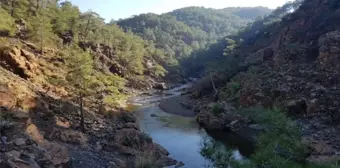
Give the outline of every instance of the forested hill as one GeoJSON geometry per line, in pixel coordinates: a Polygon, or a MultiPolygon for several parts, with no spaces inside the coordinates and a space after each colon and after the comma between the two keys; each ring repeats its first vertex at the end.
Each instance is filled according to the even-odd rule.
{"type": "Polygon", "coordinates": [[[152,14],[151,13],[138,15],[130,18],[118,21],[117,24],[126,30],[130,30],[135,33],[144,38],[142,39],[153,41],[157,47],[165,50],[165,54],[169,57],[174,57],[180,60],[190,57],[194,51],[205,49],[210,44],[214,43],[219,39],[229,35],[234,34],[243,28],[255,18],[261,16],[271,13],[270,9],[262,7],[246,8],[235,8],[215,9],[199,7],[187,7],[189,8],[184,8],[160,15],[152,14]]]}

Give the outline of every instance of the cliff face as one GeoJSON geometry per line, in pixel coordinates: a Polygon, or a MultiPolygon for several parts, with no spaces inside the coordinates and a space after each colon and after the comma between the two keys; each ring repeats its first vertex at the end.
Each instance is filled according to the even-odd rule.
{"type": "Polygon", "coordinates": [[[340,18],[340,7],[338,1],[322,0],[310,0],[303,3],[298,10],[284,17],[280,24],[278,33],[272,35],[274,40],[268,45],[263,46],[248,55],[243,63],[248,66],[248,72],[237,74],[234,80],[240,82],[242,86],[240,100],[241,103],[246,106],[252,106],[259,103],[265,105],[272,105],[277,99],[286,100],[294,99],[303,100],[307,105],[304,111],[310,114],[333,111],[335,113],[338,105],[337,100],[337,91],[339,87],[336,81],[339,73],[339,34],[340,23],[334,21],[340,18]],[[313,103],[321,101],[321,108],[315,109],[310,108],[309,104],[313,103]],[[251,97],[255,95],[258,97],[255,102],[251,97]],[[250,91],[255,89],[257,91],[250,91]]]}

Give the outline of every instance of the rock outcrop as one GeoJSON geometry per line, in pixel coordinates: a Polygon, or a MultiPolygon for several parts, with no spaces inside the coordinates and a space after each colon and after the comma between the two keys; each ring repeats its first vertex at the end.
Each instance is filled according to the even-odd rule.
{"type": "Polygon", "coordinates": [[[340,47],[339,49],[340,43],[340,32],[338,31],[332,31],[334,32],[329,32],[319,38],[318,42],[319,48],[319,53],[318,60],[322,68],[332,70],[332,69],[339,70],[340,66],[339,64],[340,60],[340,47]]]}
{"type": "Polygon", "coordinates": [[[25,79],[27,79],[37,75],[37,66],[34,62],[35,57],[33,53],[31,53],[28,51],[20,48],[16,46],[12,47],[7,47],[0,49],[0,64],[1,66],[25,79]]]}
{"type": "MultiPolygon", "coordinates": [[[[230,84],[236,83],[240,88],[233,93],[224,92],[224,88],[228,86],[228,84],[219,90],[227,95],[228,99],[219,99],[220,103],[229,102],[227,103],[234,104],[238,107],[247,107],[262,106],[266,108],[277,107],[294,119],[301,119],[304,121],[311,121],[314,123],[302,123],[304,138],[310,139],[307,145],[313,149],[312,154],[308,160],[311,161],[322,162],[336,159],[340,150],[339,145],[340,138],[337,135],[340,119],[340,94],[339,90],[340,86],[337,80],[340,76],[339,70],[340,54],[340,24],[334,20],[340,20],[340,5],[338,1],[330,0],[306,0],[294,11],[284,16],[280,22],[274,23],[267,26],[260,31],[258,28],[252,33],[256,34],[247,42],[240,44],[239,49],[235,49],[231,55],[239,56],[239,64],[237,67],[237,72],[229,74],[224,81],[230,84]]],[[[221,114],[215,114],[203,107],[199,107],[200,113],[197,120],[208,129],[213,129],[222,130],[226,129],[239,131],[244,126],[256,129],[260,128],[252,123],[248,123],[238,119],[232,121],[223,119],[221,114]]],[[[235,116],[228,114],[226,109],[223,113],[228,115],[229,118],[234,118],[235,116]]]]}

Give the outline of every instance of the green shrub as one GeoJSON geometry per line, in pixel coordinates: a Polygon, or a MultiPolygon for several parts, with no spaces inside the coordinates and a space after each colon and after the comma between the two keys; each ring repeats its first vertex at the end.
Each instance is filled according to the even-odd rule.
{"type": "Polygon", "coordinates": [[[14,35],[15,31],[16,31],[15,27],[14,20],[6,11],[1,8],[0,9],[0,36],[10,36],[14,35]]]}
{"type": "Polygon", "coordinates": [[[234,81],[229,82],[226,86],[225,85],[219,95],[219,97],[223,100],[232,101],[238,98],[239,98],[239,90],[241,89],[241,85],[238,83],[234,81]]]}
{"type": "Polygon", "coordinates": [[[257,143],[255,152],[249,159],[250,163],[238,162],[228,152],[221,152],[214,143],[206,143],[200,153],[209,160],[213,162],[214,166],[218,168],[230,167],[237,168],[289,168],[335,168],[335,165],[318,165],[304,162],[309,150],[301,142],[301,136],[300,129],[294,123],[294,122],[277,109],[265,109],[261,107],[254,108],[249,108],[240,110],[239,113],[252,119],[257,123],[262,125],[266,128],[266,132],[260,135],[257,139],[257,143]]]}
{"type": "Polygon", "coordinates": [[[214,115],[218,115],[224,112],[224,110],[223,105],[219,104],[214,104],[212,108],[212,111],[214,115]]]}

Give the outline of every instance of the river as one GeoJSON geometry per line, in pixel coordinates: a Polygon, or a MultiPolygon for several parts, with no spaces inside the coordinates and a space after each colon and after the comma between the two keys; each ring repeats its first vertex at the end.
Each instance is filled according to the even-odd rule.
{"type": "MultiPolygon", "coordinates": [[[[191,83],[163,92],[154,92],[151,94],[146,94],[136,97],[130,101],[140,106],[136,109],[138,122],[142,131],[143,131],[152,137],[154,141],[168,150],[171,157],[184,163],[184,168],[201,168],[210,167],[214,164],[210,160],[201,155],[201,151],[205,144],[213,140],[222,146],[218,148],[228,148],[224,143],[220,143],[208,135],[204,129],[200,129],[194,118],[196,117],[186,117],[170,114],[163,111],[158,107],[159,101],[172,97],[180,95],[183,88],[191,87],[191,83]]],[[[237,159],[242,161],[243,157],[237,149],[232,149],[232,155],[237,159]]]]}

